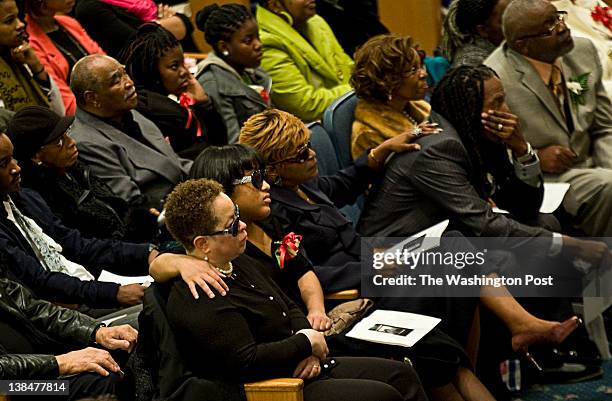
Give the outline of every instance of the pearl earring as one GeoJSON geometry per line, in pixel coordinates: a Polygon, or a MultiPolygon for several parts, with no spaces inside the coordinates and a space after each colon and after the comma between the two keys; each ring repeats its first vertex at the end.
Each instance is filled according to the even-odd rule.
{"type": "Polygon", "coordinates": [[[393,98],[393,96],[390,92],[388,95],[388,101],[391,102],[393,98]]]}
{"type": "Polygon", "coordinates": [[[204,258],[204,260],[208,262],[209,259],[208,256],[205,255],[204,258]]]}
{"type": "Polygon", "coordinates": [[[226,57],[229,56],[229,51],[225,50],[227,51],[223,51],[222,54],[222,55],[226,57]]]}

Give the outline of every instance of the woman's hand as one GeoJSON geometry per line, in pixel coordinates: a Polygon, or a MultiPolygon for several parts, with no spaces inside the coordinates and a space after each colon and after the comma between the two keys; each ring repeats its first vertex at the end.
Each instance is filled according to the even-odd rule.
{"type": "Polygon", "coordinates": [[[209,96],[206,93],[201,85],[194,76],[190,74],[189,83],[186,91],[192,98],[196,103],[196,104],[203,103],[209,100],[209,96]]]}
{"type": "Polygon", "coordinates": [[[157,15],[159,19],[169,18],[175,16],[176,12],[168,5],[164,4],[159,4],[158,6],[157,15]]]}
{"type": "Polygon", "coordinates": [[[326,315],[324,311],[313,311],[309,312],[307,318],[311,325],[313,329],[319,331],[323,332],[331,328],[331,319],[326,315]]]}
{"type": "Polygon", "coordinates": [[[33,75],[38,78],[46,79],[47,74],[43,66],[35,52],[31,47],[28,42],[24,41],[22,44],[15,48],[11,49],[11,55],[14,61],[18,63],[25,64],[29,67],[33,75]]]}
{"type": "Polygon", "coordinates": [[[423,122],[416,127],[408,130],[392,138],[388,139],[378,146],[371,150],[369,159],[373,159],[374,164],[370,164],[370,167],[375,168],[380,167],[391,153],[394,152],[399,153],[407,151],[417,151],[421,148],[419,144],[411,143],[422,136],[440,133],[443,130],[439,128],[437,123],[423,122]]]}
{"type": "Polygon", "coordinates": [[[313,356],[309,356],[300,362],[297,366],[293,374],[293,377],[300,378],[304,380],[307,380],[315,378],[319,375],[321,371],[320,364],[320,360],[313,356]]]}
{"type": "Polygon", "coordinates": [[[488,112],[481,114],[481,121],[485,130],[494,136],[498,138],[511,149],[515,157],[519,157],[525,155],[527,152],[527,143],[524,138],[520,129],[520,125],[519,118],[515,115],[511,113],[495,110],[488,110],[488,112]]]}
{"type": "Polygon", "coordinates": [[[325,339],[324,335],[320,332],[313,329],[302,329],[295,334],[304,334],[308,339],[311,345],[312,351],[312,355],[320,359],[325,359],[329,351],[325,339]]]}

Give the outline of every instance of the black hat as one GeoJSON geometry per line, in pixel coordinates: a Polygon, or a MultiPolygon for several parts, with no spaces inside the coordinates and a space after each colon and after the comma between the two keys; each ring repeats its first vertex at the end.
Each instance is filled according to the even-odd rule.
{"type": "Polygon", "coordinates": [[[39,150],[43,146],[53,142],[62,136],[74,122],[74,116],[61,117],[51,110],[41,106],[26,106],[17,111],[13,117],[9,122],[7,128],[7,133],[14,145],[14,157],[21,162],[31,159],[39,150]]]}

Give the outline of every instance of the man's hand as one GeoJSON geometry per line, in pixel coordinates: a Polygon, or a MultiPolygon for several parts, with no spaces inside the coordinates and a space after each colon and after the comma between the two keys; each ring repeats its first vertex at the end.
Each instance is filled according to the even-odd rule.
{"type": "Polygon", "coordinates": [[[326,315],[324,311],[312,311],[314,312],[309,312],[307,318],[311,325],[313,329],[319,331],[323,332],[329,330],[331,327],[331,319],[326,315]]]}
{"type": "Polygon", "coordinates": [[[101,345],[110,350],[120,349],[128,352],[132,351],[137,341],[138,333],[135,329],[128,325],[119,325],[121,326],[105,327],[101,327],[97,330],[95,339],[96,343],[101,345]]]}
{"type": "Polygon", "coordinates": [[[325,339],[324,335],[320,332],[313,329],[302,329],[295,334],[304,334],[308,339],[311,345],[312,351],[312,355],[320,359],[325,359],[329,351],[325,339]]]}
{"type": "Polygon", "coordinates": [[[612,258],[608,247],[606,243],[599,241],[579,239],[563,235],[563,247],[562,252],[569,260],[573,262],[575,267],[585,273],[592,269],[600,266],[604,263],[609,264],[612,258]]]}
{"type": "Polygon", "coordinates": [[[143,299],[145,287],[140,284],[131,284],[127,285],[121,285],[118,290],[117,295],[117,299],[118,303],[122,306],[131,306],[141,304],[143,299]]]}
{"type": "Polygon", "coordinates": [[[120,368],[108,351],[90,347],[84,349],[63,354],[55,357],[58,364],[60,376],[64,376],[86,372],[94,372],[104,376],[108,376],[110,372],[119,372],[120,368]]]}
{"type": "Polygon", "coordinates": [[[313,356],[309,356],[300,362],[297,366],[293,373],[293,377],[300,378],[304,380],[312,379],[317,377],[321,373],[320,364],[320,360],[313,356]]]}
{"type": "Polygon", "coordinates": [[[557,174],[563,173],[572,167],[577,156],[571,149],[558,145],[553,145],[539,149],[537,153],[540,160],[540,165],[543,172],[557,174]]]}

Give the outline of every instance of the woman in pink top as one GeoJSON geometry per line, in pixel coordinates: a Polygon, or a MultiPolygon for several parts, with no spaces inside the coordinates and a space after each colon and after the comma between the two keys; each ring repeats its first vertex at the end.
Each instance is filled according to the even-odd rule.
{"type": "Polygon", "coordinates": [[[64,15],[55,15],[59,13],[68,13],[74,6],[76,0],[25,0],[25,8],[27,25],[26,30],[29,36],[30,45],[34,49],[48,73],[59,87],[66,110],[66,115],[75,115],[76,102],[69,85],[70,72],[75,63],[81,58],[90,54],[105,54],[101,47],[93,40],[88,35],[78,21],[71,17],[64,15]]]}

